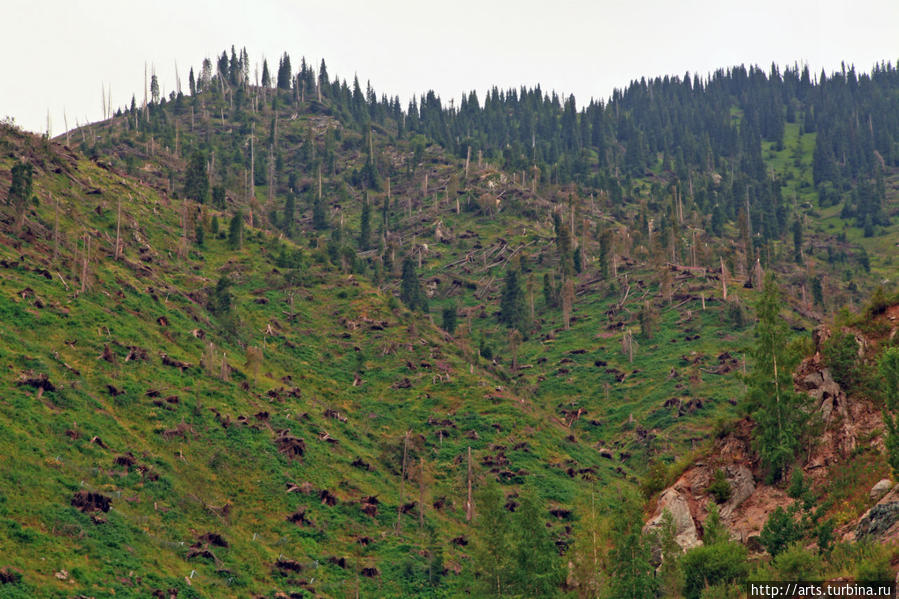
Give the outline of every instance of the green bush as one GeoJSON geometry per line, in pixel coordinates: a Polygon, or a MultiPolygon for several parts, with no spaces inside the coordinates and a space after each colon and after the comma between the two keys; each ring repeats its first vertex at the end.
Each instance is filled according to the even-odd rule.
{"type": "Polygon", "coordinates": [[[795,521],[791,510],[786,510],[782,507],[778,507],[771,513],[760,534],[760,541],[771,556],[775,557],[790,545],[801,538],[801,532],[799,526],[795,521]]]}
{"type": "Polygon", "coordinates": [[[732,495],[732,488],[723,469],[718,468],[715,472],[712,481],[707,489],[707,490],[714,498],[716,502],[720,504],[726,502],[732,495]]]}
{"type": "Polygon", "coordinates": [[[857,563],[855,571],[855,580],[862,582],[880,582],[893,580],[893,576],[890,561],[890,556],[887,550],[879,546],[873,546],[869,554],[864,557],[857,563]]]}
{"type": "Polygon", "coordinates": [[[668,486],[669,476],[669,467],[663,462],[654,458],[650,463],[646,474],[640,484],[640,488],[643,495],[648,499],[660,492],[668,486]]]}
{"type": "Polygon", "coordinates": [[[742,592],[742,588],[740,585],[728,584],[716,584],[718,585],[709,586],[702,590],[700,595],[700,599],[732,599],[735,597],[740,597],[742,592]]]}
{"type": "Polygon", "coordinates": [[[806,579],[812,579],[820,573],[822,566],[820,558],[804,548],[799,542],[792,544],[777,555],[773,561],[773,565],[777,572],[779,580],[792,581],[806,579]]]}
{"type": "Polygon", "coordinates": [[[742,582],[748,572],[747,552],[746,548],[737,543],[727,541],[714,544],[697,547],[687,552],[683,557],[681,562],[684,575],[684,596],[688,599],[700,599],[706,586],[724,585],[742,582]]]}

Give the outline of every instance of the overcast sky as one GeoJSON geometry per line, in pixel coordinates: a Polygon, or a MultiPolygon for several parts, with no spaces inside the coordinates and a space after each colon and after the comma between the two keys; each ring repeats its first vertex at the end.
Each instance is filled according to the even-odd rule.
{"type": "Polygon", "coordinates": [[[410,95],[433,89],[446,100],[474,88],[483,99],[483,91],[495,84],[503,88],[540,84],[546,89],[575,94],[580,107],[591,97],[607,99],[613,89],[643,76],[708,72],[737,64],[808,63],[815,73],[838,69],[842,60],[868,72],[875,62],[899,60],[899,0],[462,0],[439,2],[404,0],[257,0],[251,3],[233,0],[158,0],[138,3],[125,0],[3,0],[3,29],[0,46],[4,64],[0,76],[0,117],[9,116],[26,129],[45,132],[49,109],[54,135],[64,132],[64,110],[70,127],[102,117],[101,86],[109,86],[114,107],[127,105],[133,93],[142,100],[145,61],[154,65],[166,96],[174,89],[176,61],[186,91],[188,70],[233,44],[247,49],[254,64],[266,56],[275,70],[282,51],[289,52],[295,71],[302,56],[317,67],[324,57],[331,75],[370,81],[379,94],[399,95],[405,104],[410,95]]]}

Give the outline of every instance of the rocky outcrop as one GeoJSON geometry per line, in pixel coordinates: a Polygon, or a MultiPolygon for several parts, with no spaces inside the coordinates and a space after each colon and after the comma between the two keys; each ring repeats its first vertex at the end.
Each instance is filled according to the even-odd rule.
{"type": "Polygon", "coordinates": [[[870,492],[870,498],[875,501],[879,501],[884,495],[889,492],[893,485],[891,479],[882,479],[873,486],[870,492]]]}
{"type": "Polygon", "coordinates": [[[665,490],[659,499],[656,514],[646,525],[644,530],[648,531],[659,530],[662,524],[663,515],[666,511],[671,514],[675,530],[675,541],[684,551],[702,544],[697,528],[692,515],[687,497],[680,491],[672,487],[665,490]]]}
{"type": "MultiPolygon", "coordinates": [[[[730,498],[718,507],[722,522],[735,540],[745,543],[754,551],[762,551],[756,540],[771,513],[777,508],[790,506],[795,501],[779,488],[759,483],[763,474],[752,446],[754,424],[750,418],[744,418],[736,423],[729,433],[718,439],[709,455],[686,470],[672,486],[663,491],[647,524],[647,529],[659,528],[664,510],[670,511],[674,519],[677,543],[685,550],[700,544],[708,506],[712,500],[708,489],[716,470],[723,470],[731,487],[730,498]]],[[[820,437],[802,451],[806,460],[802,470],[812,487],[829,484],[831,472],[850,459],[861,440],[883,451],[882,420],[880,411],[868,399],[848,398],[822,360],[821,346],[832,334],[825,326],[814,331],[815,354],[803,360],[794,375],[795,389],[811,396],[810,414],[822,425],[820,437]]],[[[899,485],[891,489],[891,482],[883,479],[871,491],[871,499],[879,502],[854,523],[838,531],[844,540],[866,537],[882,542],[899,541],[899,485]]],[[[859,352],[864,355],[870,345],[863,336],[859,342],[859,352]]],[[[899,321],[899,307],[896,316],[899,321]]]]}
{"type": "Polygon", "coordinates": [[[855,541],[865,539],[883,542],[894,540],[899,537],[899,486],[891,490],[885,495],[859,519],[855,527],[854,534],[855,541]]]}

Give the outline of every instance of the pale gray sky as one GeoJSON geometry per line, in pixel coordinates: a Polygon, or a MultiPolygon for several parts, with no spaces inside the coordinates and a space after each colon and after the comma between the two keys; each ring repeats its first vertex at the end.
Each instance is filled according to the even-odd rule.
{"type": "Polygon", "coordinates": [[[11,116],[26,129],[44,132],[49,109],[53,135],[63,132],[63,110],[68,114],[69,126],[101,118],[101,85],[110,87],[114,107],[125,106],[133,95],[143,98],[144,61],[154,64],[165,94],[174,89],[176,60],[185,90],[189,68],[233,45],[246,47],[253,63],[265,56],[276,70],[279,55],[286,49],[296,70],[303,54],[315,67],[324,56],[331,75],[371,81],[377,92],[408,98],[432,88],[446,100],[474,88],[482,99],[484,90],[495,84],[503,88],[540,83],[546,89],[575,94],[581,106],[591,97],[607,98],[612,90],[642,76],[707,72],[737,64],[808,63],[815,73],[837,69],[843,59],[868,72],[875,62],[899,60],[899,1],[893,0],[462,0],[439,2],[404,0],[258,0],[252,3],[233,0],[157,0],[139,3],[126,0],[3,0],[0,51],[4,64],[0,78],[0,116],[11,116]]]}

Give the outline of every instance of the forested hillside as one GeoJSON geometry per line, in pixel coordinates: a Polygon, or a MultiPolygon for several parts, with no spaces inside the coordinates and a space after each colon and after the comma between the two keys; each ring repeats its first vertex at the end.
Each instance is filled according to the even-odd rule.
{"type": "Polygon", "coordinates": [[[796,560],[814,560],[819,573],[846,573],[890,556],[847,536],[871,502],[867,493],[888,472],[893,440],[880,429],[889,393],[874,374],[895,344],[895,257],[899,240],[899,72],[891,64],[831,74],[737,66],[708,75],[636,81],[604,102],[577,100],[538,88],[465,93],[457,107],[429,92],[405,105],[283,54],[277,68],[263,63],[259,80],[247,53],[233,48],[189,71],[188,87],[162,98],[154,75],[144,98],[52,140],[0,128],[0,597],[724,596],[748,576],[783,577],[787,567],[773,559],[788,544],[796,560]],[[816,440],[844,425],[829,414],[871,416],[871,434],[851,436],[858,451],[812,462],[816,440]],[[834,371],[832,381],[856,411],[827,411],[791,371],[834,371]],[[779,545],[761,533],[769,511],[802,523],[779,545]],[[856,358],[840,332],[829,345],[811,334],[822,323],[866,343],[856,358]],[[740,502],[764,495],[763,507],[752,513],[740,502]],[[839,488],[827,486],[825,472],[846,474],[839,488]],[[859,368],[861,380],[840,379],[839,368],[859,368]],[[725,575],[700,569],[716,559],[726,565],[725,575]],[[825,507],[799,512],[805,496],[825,507]]]}

